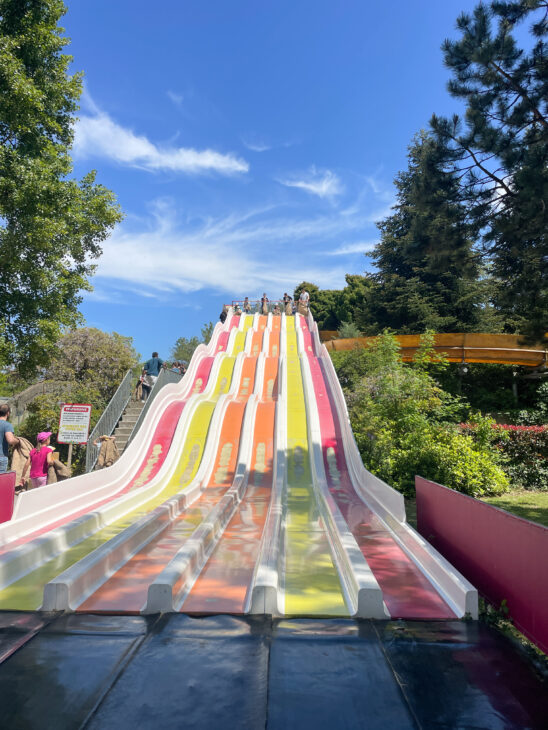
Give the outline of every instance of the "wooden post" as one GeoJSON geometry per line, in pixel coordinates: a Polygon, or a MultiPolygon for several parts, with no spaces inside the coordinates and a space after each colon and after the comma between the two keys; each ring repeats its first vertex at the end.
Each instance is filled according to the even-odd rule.
{"type": "Polygon", "coordinates": [[[71,443],[70,442],[68,450],[67,465],[70,469],[71,466],[72,458],[73,444],[71,443]]]}
{"type": "Polygon", "coordinates": [[[517,379],[518,372],[514,371],[513,374],[512,389],[514,401],[515,405],[517,406],[519,402],[517,379]]]}

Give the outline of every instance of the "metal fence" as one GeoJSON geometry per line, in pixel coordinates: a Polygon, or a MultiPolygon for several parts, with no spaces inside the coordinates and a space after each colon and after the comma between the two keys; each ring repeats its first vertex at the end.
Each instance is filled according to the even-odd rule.
{"type": "MultiPolygon", "coordinates": [[[[263,313],[262,308],[262,300],[248,300],[247,304],[244,300],[232,300],[232,304],[223,305],[227,307],[232,307],[234,311],[240,310],[245,314],[263,313]]],[[[274,313],[277,307],[281,312],[285,312],[285,304],[281,298],[277,300],[270,300],[267,304],[268,312],[274,313]]],[[[294,302],[295,308],[298,302],[294,302]]]]}
{"type": "Polygon", "coordinates": [[[86,457],[86,472],[90,472],[94,467],[97,461],[99,453],[99,447],[92,444],[101,434],[111,435],[115,428],[131,397],[133,388],[134,375],[132,370],[128,370],[115,393],[91,433],[87,442],[86,457]]]}
{"type": "Polygon", "coordinates": [[[37,396],[49,393],[56,393],[63,394],[66,388],[66,382],[62,381],[51,381],[45,380],[30,386],[19,393],[4,399],[7,405],[9,405],[11,410],[10,421],[14,426],[19,426],[27,415],[27,407],[37,396]]]}
{"type": "Polygon", "coordinates": [[[135,424],[126,444],[126,448],[135,436],[144,420],[155,397],[164,386],[171,383],[178,383],[183,376],[181,374],[169,369],[162,369],[158,377],[156,382],[152,388],[144,406],[135,424]]]}

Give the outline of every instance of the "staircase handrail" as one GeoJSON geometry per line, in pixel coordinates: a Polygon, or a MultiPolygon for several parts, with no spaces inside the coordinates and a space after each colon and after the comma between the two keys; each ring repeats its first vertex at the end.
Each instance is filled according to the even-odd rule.
{"type": "Polygon", "coordinates": [[[130,399],[132,394],[132,383],[134,378],[133,369],[128,370],[89,436],[87,443],[86,458],[86,472],[92,471],[97,461],[100,449],[92,443],[102,434],[110,435],[112,434],[130,399]]]}

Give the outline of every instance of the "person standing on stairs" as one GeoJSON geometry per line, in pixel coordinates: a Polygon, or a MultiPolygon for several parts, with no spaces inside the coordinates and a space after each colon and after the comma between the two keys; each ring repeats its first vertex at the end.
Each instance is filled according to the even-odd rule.
{"type": "MultiPolygon", "coordinates": [[[[147,387],[147,391],[146,396],[147,398],[156,382],[160,373],[161,368],[163,367],[164,363],[159,357],[158,352],[153,352],[151,358],[145,364],[143,369],[144,383],[147,387]]],[[[144,396],[141,400],[146,400],[144,396]]],[[[143,396],[146,395],[143,391],[143,396]]]]}

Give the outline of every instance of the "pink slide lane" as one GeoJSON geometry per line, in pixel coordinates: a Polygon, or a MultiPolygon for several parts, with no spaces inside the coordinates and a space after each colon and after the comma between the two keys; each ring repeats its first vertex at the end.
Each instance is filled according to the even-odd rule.
{"type": "MultiPolygon", "coordinates": [[[[171,403],[162,414],[160,418],[143,459],[133,478],[121,489],[102,500],[87,506],[83,509],[66,516],[0,548],[0,555],[41,535],[82,516],[135,488],[142,487],[151,481],[156,475],[164,462],[172,442],[178,422],[188,399],[184,399],[171,403]]],[[[213,363],[215,357],[205,357],[198,366],[189,396],[203,391],[207,384],[213,363]]],[[[228,342],[229,332],[223,332],[219,337],[218,351],[225,350],[228,342]]]]}
{"type": "Polygon", "coordinates": [[[340,428],[332,395],[327,388],[322,365],[313,352],[312,339],[306,322],[301,319],[305,350],[308,356],[319,415],[325,471],[329,489],[381,588],[385,602],[392,618],[417,619],[455,619],[454,613],[415,564],[399,546],[377,516],[368,508],[355,491],[347,468],[340,428]]]}

